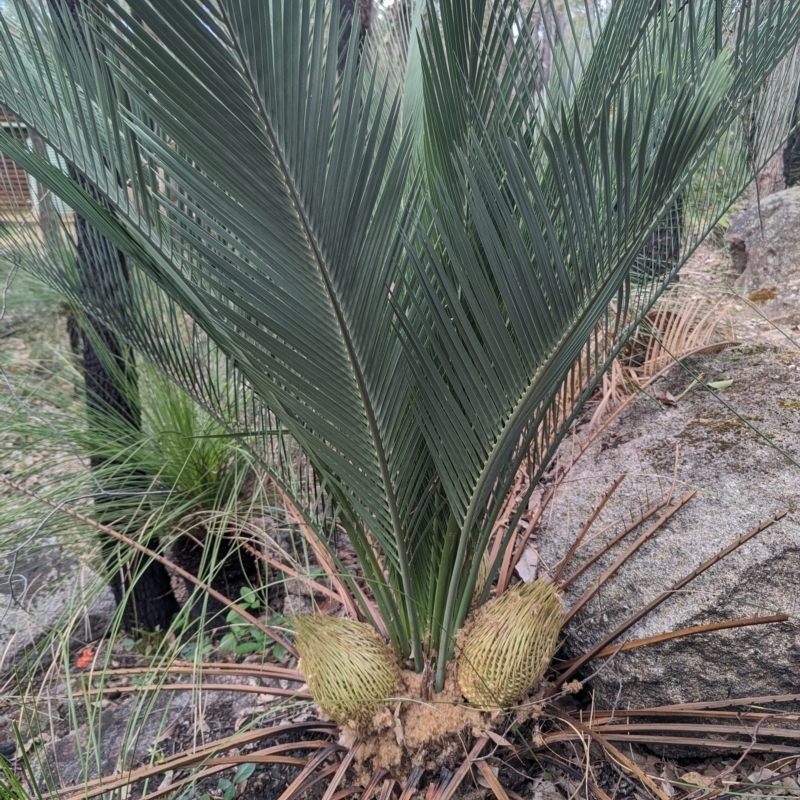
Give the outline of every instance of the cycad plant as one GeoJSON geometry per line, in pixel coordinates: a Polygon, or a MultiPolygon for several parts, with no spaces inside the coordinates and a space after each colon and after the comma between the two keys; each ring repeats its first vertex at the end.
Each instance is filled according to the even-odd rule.
{"type": "Polygon", "coordinates": [[[341,17],[337,5],[321,0],[115,0],[79,3],[79,17],[51,12],[65,0],[8,0],[0,29],[0,105],[49,146],[49,159],[6,132],[1,150],[99,230],[125,254],[131,269],[126,283],[79,291],[70,257],[70,216],[64,214],[59,247],[24,229],[8,251],[109,325],[246,439],[303,523],[327,548],[332,530],[344,528],[358,555],[366,592],[343,567],[364,620],[386,635],[397,659],[433,669],[440,691],[485,563],[477,600],[484,603],[516,525],[495,528],[518,470],[528,469],[531,489],[602,372],[693,250],[788,134],[791,112],[782,84],[798,79],[795,50],[800,32],[800,5],[792,0],[534,0],[444,0],[376,6],[366,42],[354,33],[345,58],[339,58],[341,17]],[[643,253],[652,261],[665,221],[679,217],[666,264],[636,269],[643,253]]]}

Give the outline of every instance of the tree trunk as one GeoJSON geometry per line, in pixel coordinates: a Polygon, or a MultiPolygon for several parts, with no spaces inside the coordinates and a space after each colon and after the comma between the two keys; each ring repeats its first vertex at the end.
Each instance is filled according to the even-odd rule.
{"type": "MultiPolygon", "coordinates": [[[[682,194],[679,194],[668,211],[659,223],[650,240],[643,248],[636,261],[631,271],[632,277],[638,281],[645,282],[662,278],[675,267],[680,258],[682,246],[682,235],[684,220],[684,203],[682,194]]],[[[671,281],[677,281],[680,276],[676,275],[671,281]]]]}
{"type": "Polygon", "coordinates": [[[783,167],[784,183],[786,188],[797,185],[800,181],[800,130],[796,129],[800,121],[800,87],[795,100],[794,108],[791,120],[791,128],[793,131],[789,137],[783,152],[783,167]]]}
{"type": "Polygon", "coordinates": [[[363,42],[370,30],[372,14],[372,0],[339,0],[340,18],[342,25],[341,34],[338,46],[338,68],[341,73],[344,68],[352,30],[352,24],[357,13],[359,22],[359,54],[363,46],[363,42]]]}
{"type": "MultiPolygon", "coordinates": [[[[81,332],[88,426],[100,440],[97,451],[91,454],[91,467],[100,479],[122,446],[134,443],[141,433],[141,410],[139,404],[137,373],[133,352],[113,331],[94,316],[88,315],[88,325],[81,332]]],[[[160,563],[148,561],[137,554],[121,553],[115,540],[102,543],[113,591],[118,603],[125,603],[122,623],[125,628],[165,629],[177,608],[167,572],[160,563]]],[[[77,270],[82,295],[90,307],[100,302],[123,306],[127,299],[128,270],[124,255],[83,218],[77,217],[77,270]]],[[[135,511],[141,497],[120,497],[119,493],[140,493],[148,489],[150,477],[120,466],[115,469],[113,479],[104,481],[102,488],[109,495],[94,498],[98,521],[113,525],[122,532],[135,536],[137,524],[135,511]]],[[[149,547],[158,548],[158,542],[150,540],[149,547]]]]}
{"type": "MultiPolygon", "coordinates": [[[[88,425],[102,443],[91,456],[91,468],[100,479],[100,468],[108,465],[126,442],[134,443],[142,431],[136,367],[132,350],[101,320],[90,314],[87,327],[81,331],[88,425]]],[[[166,629],[177,608],[168,574],[162,565],[135,554],[121,552],[115,540],[105,539],[102,544],[113,592],[118,603],[124,603],[122,625],[126,628],[166,629]]],[[[110,309],[113,315],[123,313],[130,302],[128,291],[128,269],[124,254],[81,217],[76,217],[77,249],[77,271],[80,291],[86,306],[110,309]]],[[[144,491],[150,483],[148,477],[119,466],[113,479],[101,484],[103,492],[95,499],[98,521],[110,524],[129,535],[134,535],[137,523],[131,512],[140,498],[124,498],[124,494],[144,491]]],[[[66,47],[77,61],[89,59],[89,43],[84,34],[79,9],[80,0],[66,0],[70,18],[63,18],[61,0],[50,0],[50,7],[66,47]]],[[[75,169],[70,168],[70,177],[102,203],[100,197],[75,169]]],[[[157,550],[158,542],[150,539],[147,545],[157,550]]]]}

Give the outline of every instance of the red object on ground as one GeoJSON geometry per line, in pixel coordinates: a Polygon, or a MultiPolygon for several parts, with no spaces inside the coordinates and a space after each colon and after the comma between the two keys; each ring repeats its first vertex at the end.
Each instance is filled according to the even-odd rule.
{"type": "Polygon", "coordinates": [[[78,669],[86,669],[90,667],[96,654],[96,649],[89,647],[85,647],[78,653],[75,664],[78,669]]]}

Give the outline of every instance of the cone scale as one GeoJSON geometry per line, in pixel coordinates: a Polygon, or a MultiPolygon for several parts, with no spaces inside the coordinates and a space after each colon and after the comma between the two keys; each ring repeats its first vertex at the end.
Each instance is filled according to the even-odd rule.
{"type": "Polygon", "coordinates": [[[340,724],[348,722],[365,723],[392,693],[399,679],[398,667],[390,650],[384,641],[369,625],[346,619],[321,615],[296,617],[295,622],[296,635],[295,642],[300,658],[299,667],[305,678],[314,700],[325,713],[340,724]]]}
{"type": "Polygon", "coordinates": [[[481,607],[459,636],[458,673],[459,687],[469,702],[486,708],[507,707],[512,705],[531,690],[543,675],[556,651],[559,633],[563,623],[563,610],[560,594],[554,585],[543,581],[529,583],[518,583],[500,596],[481,607]]]}

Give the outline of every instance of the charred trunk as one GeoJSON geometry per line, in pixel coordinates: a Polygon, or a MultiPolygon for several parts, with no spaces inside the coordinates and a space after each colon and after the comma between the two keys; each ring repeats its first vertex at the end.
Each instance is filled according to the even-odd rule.
{"type": "MultiPolygon", "coordinates": [[[[640,283],[662,279],[675,268],[679,261],[682,247],[682,232],[684,221],[684,203],[682,194],[678,194],[667,213],[658,224],[650,239],[639,254],[631,271],[631,278],[640,283]]],[[[673,280],[678,280],[677,274],[673,280]]]]}
{"type": "Polygon", "coordinates": [[[783,172],[785,187],[788,188],[796,185],[800,183],[800,129],[797,128],[800,123],[800,87],[797,92],[794,108],[791,120],[791,131],[783,153],[783,172]]]}
{"type": "MultiPolygon", "coordinates": [[[[149,477],[112,461],[126,443],[134,443],[142,432],[136,368],[133,352],[99,316],[90,312],[81,333],[88,424],[99,446],[91,456],[91,466],[101,490],[95,500],[97,519],[134,538],[137,533],[137,515],[133,510],[140,506],[141,494],[149,485],[149,477]]],[[[124,604],[122,623],[125,628],[166,629],[177,607],[167,572],[162,565],[136,553],[124,552],[116,540],[105,537],[102,545],[111,584],[117,602],[124,604]]],[[[84,219],[76,217],[78,287],[85,308],[101,310],[106,319],[123,319],[130,302],[128,269],[124,254],[84,219]]],[[[91,74],[91,44],[82,27],[80,0],[50,0],[50,7],[66,49],[77,64],[83,61],[87,69],[83,74],[91,74]]],[[[74,168],[70,168],[70,177],[102,203],[101,198],[74,168]]],[[[156,550],[159,542],[150,539],[147,545],[156,550]]]]}
{"type": "Polygon", "coordinates": [[[341,32],[338,47],[338,68],[340,72],[344,69],[354,21],[358,26],[359,50],[359,58],[366,37],[370,30],[372,13],[372,0],[339,0],[341,27],[341,32]]]}
{"type": "MultiPolygon", "coordinates": [[[[91,466],[103,490],[94,500],[98,521],[111,525],[128,536],[136,537],[141,499],[150,484],[150,477],[113,462],[117,453],[127,445],[134,445],[141,432],[141,413],[134,353],[115,332],[94,315],[88,314],[81,332],[82,354],[88,423],[98,446],[91,456],[91,466]]],[[[165,629],[177,608],[167,572],[162,565],[135,553],[123,552],[116,540],[108,539],[102,545],[115,600],[124,604],[122,624],[126,628],[165,629]]],[[[83,218],[76,218],[77,239],[77,272],[83,301],[87,307],[116,307],[117,313],[123,313],[128,299],[128,271],[124,255],[83,218]]],[[[150,540],[147,545],[157,550],[159,542],[150,540]]]]}

